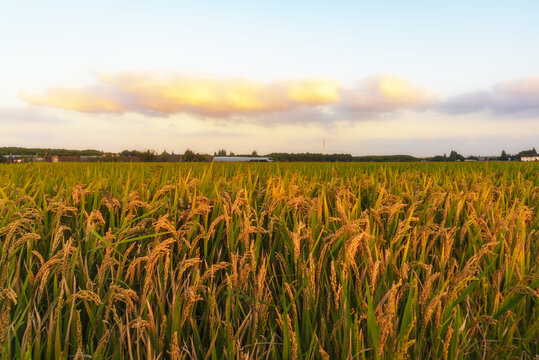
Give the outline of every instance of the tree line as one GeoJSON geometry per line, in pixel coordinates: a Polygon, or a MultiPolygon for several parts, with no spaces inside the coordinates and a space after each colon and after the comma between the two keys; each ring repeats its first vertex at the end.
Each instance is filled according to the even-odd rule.
{"type": "MultiPolygon", "coordinates": [[[[199,153],[188,149],[182,154],[169,153],[164,151],[160,154],[153,150],[125,150],[119,153],[107,153],[96,150],[76,150],[41,148],[0,147],[0,162],[9,162],[7,155],[48,157],[46,156],[62,156],[75,158],[82,156],[97,157],[86,161],[100,161],[111,162],[115,161],[158,162],[211,162],[214,156],[247,156],[258,157],[256,150],[249,154],[235,154],[222,149],[212,155],[204,153],[199,153]]],[[[447,162],[473,160],[483,160],[483,157],[469,156],[465,157],[453,149],[447,157],[447,154],[421,158],[408,155],[381,155],[355,156],[343,153],[339,154],[305,153],[289,153],[281,152],[264,155],[274,161],[287,162],[407,162],[422,161],[447,162]]],[[[537,155],[537,149],[533,148],[514,154],[508,154],[503,149],[500,156],[493,156],[486,158],[490,160],[508,161],[512,160],[517,161],[523,156],[532,156],[537,155]]]]}
{"type": "Polygon", "coordinates": [[[8,155],[12,154],[14,155],[35,156],[33,155],[42,156],[52,155],[67,156],[100,156],[105,154],[101,151],[91,149],[81,150],[60,149],[46,148],[34,148],[12,147],[0,147],[0,155],[8,155]]]}

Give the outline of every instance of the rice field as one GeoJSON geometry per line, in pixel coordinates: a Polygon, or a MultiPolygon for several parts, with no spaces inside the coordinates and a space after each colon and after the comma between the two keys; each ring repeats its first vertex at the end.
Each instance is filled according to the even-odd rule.
{"type": "Polygon", "coordinates": [[[518,163],[376,164],[167,164],[117,163],[42,164],[0,165],[0,359],[462,359],[535,359],[539,353],[539,165],[518,163]]]}

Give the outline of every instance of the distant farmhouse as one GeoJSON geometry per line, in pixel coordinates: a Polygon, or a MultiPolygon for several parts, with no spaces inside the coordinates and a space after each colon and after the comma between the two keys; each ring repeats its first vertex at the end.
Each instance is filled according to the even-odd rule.
{"type": "Polygon", "coordinates": [[[232,156],[214,156],[213,159],[216,162],[271,162],[270,158],[268,157],[254,157],[232,156]]]}
{"type": "Polygon", "coordinates": [[[526,156],[521,156],[521,161],[539,161],[539,155],[528,155],[526,156]]]}

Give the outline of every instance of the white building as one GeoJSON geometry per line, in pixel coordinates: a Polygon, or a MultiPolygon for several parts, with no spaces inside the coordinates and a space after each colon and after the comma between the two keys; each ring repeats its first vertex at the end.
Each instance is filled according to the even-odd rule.
{"type": "Polygon", "coordinates": [[[539,161],[539,155],[534,155],[532,156],[521,156],[521,161],[539,161]]]}
{"type": "Polygon", "coordinates": [[[267,157],[252,157],[232,156],[214,156],[213,159],[214,162],[270,162],[273,160],[271,160],[267,157]]]}

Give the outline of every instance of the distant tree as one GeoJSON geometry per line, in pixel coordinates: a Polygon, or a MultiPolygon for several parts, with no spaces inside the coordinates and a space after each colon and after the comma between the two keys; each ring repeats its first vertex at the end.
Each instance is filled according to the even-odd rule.
{"type": "Polygon", "coordinates": [[[182,157],[182,161],[191,162],[189,161],[194,161],[195,155],[195,154],[192,150],[188,149],[186,149],[182,157]]]}
{"type": "Polygon", "coordinates": [[[142,156],[142,161],[147,162],[151,162],[155,161],[157,157],[157,153],[153,150],[147,150],[143,152],[142,151],[141,158],[142,156]]]}
{"type": "Polygon", "coordinates": [[[251,152],[251,156],[257,157],[258,155],[256,150],[253,150],[252,154],[251,152]]]}
{"type": "Polygon", "coordinates": [[[418,161],[419,159],[409,155],[396,155],[364,156],[351,157],[351,155],[345,154],[337,154],[337,161],[346,162],[346,161],[369,162],[409,162],[418,161]],[[350,160],[349,155],[351,158],[350,160]]]}
{"type": "Polygon", "coordinates": [[[464,156],[461,156],[463,155],[457,153],[456,151],[452,150],[448,159],[450,161],[461,161],[465,160],[464,156]]]}
{"type": "MultiPolygon", "coordinates": [[[[125,150],[121,152],[120,155],[124,157],[132,157],[141,158],[142,161],[143,156],[144,158],[145,152],[143,152],[135,150],[125,150]]],[[[147,150],[147,154],[145,155],[149,155],[151,151],[147,150]]]]}
{"type": "Polygon", "coordinates": [[[102,154],[101,151],[93,150],[90,149],[82,150],[52,149],[42,148],[33,148],[11,147],[0,147],[0,155],[8,155],[11,153],[14,155],[37,155],[44,156],[45,154],[54,155],[77,155],[94,156],[98,156],[102,154]]]}
{"type": "Polygon", "coordinates": [[[499,160],[504,161],[510,160],[509,159],[509,158],[505,151],[506,150],[502,150],[501,157],[500,155],[499,160]]]}
{"type": "Polygon", "coordinates": [[[235,153],[231,151],[229,155],[231,156],[235,156],[235,153]]]}
{"type": "Polygon", "coordinates": [[[443,162],[447,161],[447,158],[444,153],[444,156],[438,155],[433,157],[429,159],[429,161],[438,162],[443,162]]]}
{"type": "Polygon", "coordinates": [[[188,162],[204,162],[211,161],[212,157],[206,154],[204,154],[196,153],[189,149],[187,149],[181,157],[181,161],[188,162]]]}
{"type": "Polygon", "coordinates": [[[219,149],[219,151],[218,151],[216,156],[227,156],[227,151],[224,149],[219,149]]]}
{"type": "Polygon", "coordinates": [[[163,150],[162,154],[161,152],[161,156],[166,156],[170,155],[166,150],[163,150]]]}
{"type": "Polygon", "coordinates": [[[525,150],[518,153],[519,156],[532,156],[537,155],[537,152],[535,148],[530,149],[532,150],[525,150]]]}

